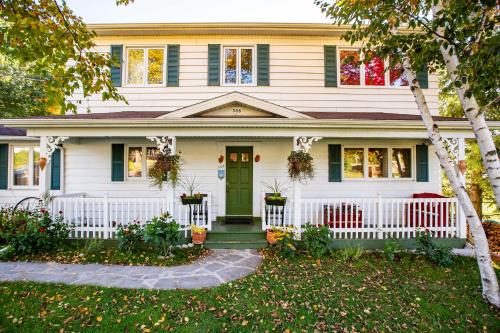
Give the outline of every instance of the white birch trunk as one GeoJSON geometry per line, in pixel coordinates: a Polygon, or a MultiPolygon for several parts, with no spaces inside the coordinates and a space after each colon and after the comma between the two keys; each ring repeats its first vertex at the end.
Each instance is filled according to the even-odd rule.
{"type": "Polygon", "coordinates": [[[441,165],[452,187],[465,214],[475,245],[475,251],[481,277],[483,297],[488,301],[498,307],[500,307],[500,294],[498,282],[491,260],[487,239],[483,227],[471,200],[466,191],[465,185],[461,182],[458,169],[452,161],[446,148],[444,142],[428,108],[425,97],[420,87],[415,73],[412,68],[408,57],[405,57],[404,62],[405,75],[410,84],[410,88],[414,96],[429,136],[434,146],[441,165]]]}
{"type": "MultiPolygon", "coordinates": [[[[483,113],[474,96],[467,97],[466,93],[470,88],[469,82],[466,82],[459,87],[455,88],[465,114],[471,125],[481,152],[483,164],[486,170],[495,196],[497,206],[500,210],[500,162],[493,137],[487,124],[483,113]]],[[[457,73],[460,62],[455,52],[450,56],[450,51],[455,51],[450,43],[447,48],[441,43],[440,51],[444,59],[450,77],[453,82],[459,80],[457,73]]],[[[443,7],[439,4],[433,7],[433,12],[434,16],[443,7]]],[[[444,28],[440,27],[436,31],[439,36],[444,36],[444,28]]],[[[436,36],[436,40],[442,41],[440,37],[436,36]]]]}

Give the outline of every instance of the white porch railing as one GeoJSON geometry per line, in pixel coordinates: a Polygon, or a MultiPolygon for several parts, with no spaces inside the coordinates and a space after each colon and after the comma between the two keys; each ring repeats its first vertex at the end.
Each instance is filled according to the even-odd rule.
{"type": "Polygon", "coordinates": [[[212,209],[212,200],[211,193],[208,193],[201,205],[182,205],[178,197],[175,202],[166,198],[114,198],[102,197],[98,198],[86,197],[57,197],[50,203],[49,210],[53,216],[61,214],[67,224],[71,224],[74,228],[71,236],[75,238],[115,238],[116,231],[119,226],[137,222],[144,224],[153,218],[169,212],[180,225],[186,236],[191,224],[204,226],[211,231],[212,209]]]}
{"type": "MultiPolygon", "coordinates": [[[[283,210],[288,218],[283,218],[280,211],[276,212],[277,207],[268,206],[262,210],[263,230],[275,226],[295,226],[299,231],[307,224],[318,225],[328,225],[335,239],[379,239],[396,238],[401,239],[414,238],[419,230],[429,230],[438,238],[451,238],[456,237],[465,238],[465,221],[460,216],[460,210],[456,198],[440,198],[424,199],[402,198],[319,198],[314,199],[302,198],[299,203],[300,207],[294,207],[291,201],[287,203],[283,210]],[[300,221],[293,221],[293,209],[300,209],[300,221]]],[[[262,205],[266,206],[263,200],[262,205]]]]}

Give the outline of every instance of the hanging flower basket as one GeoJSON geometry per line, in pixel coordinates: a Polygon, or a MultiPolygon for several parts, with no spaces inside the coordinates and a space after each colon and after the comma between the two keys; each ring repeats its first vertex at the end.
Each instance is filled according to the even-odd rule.
{"type": "Polygon", "coordinates": [[[313,160],[312,156],[308,153],[301,151],[292,151],[288,157],[288,170],[289,176],[292,180],[305,181],[308,179],[312,179],[314,175],[314,171],[313,160]]]}
{"type": "Polygon", "coordinates": [[[172,185],[176,185],[179,179],[180,165],[180,155],[173,155],[159,154],[155,157],[155,161],[148,173],[148,177],[152,180],[152,185],[162,189],[164,183],[169,181],[172,185]]]}

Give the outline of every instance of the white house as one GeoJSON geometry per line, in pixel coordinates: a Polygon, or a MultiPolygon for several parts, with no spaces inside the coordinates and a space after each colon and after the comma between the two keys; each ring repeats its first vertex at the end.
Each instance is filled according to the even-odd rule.
{"type": "MultiPolygon", "coordinates": [[[[0,204],[13,204],[26,197],[49,191],[56,196],[54,210],[63,210],[67,220],[76,224],[81,236],[112,237],[115,225],[137,219],[143,221],[168,209],[185,225],[193,221],[215,230],[228,217],[251,218],[261,221],[263,230],[273,225],[329,224],[337,238],[384,239],[388,237],[412,238],[416,227],[427,227],[448,238],[465,238],[465,226],[455,199],[413,199],[415,193],[441,193],[441,173],[439,163],[429,142],[415,102],[400,68],[386,70],[387,61],[377,58],[364,65],[346,64],[343,60],[350,56],[361,56],[355,48],[339,39],[345,28],[324,24],[216,23],[210,24],[102,24],[89,26],[97,32],[96,44],[101,52],[110,52],[122,65],[111,69],[114,82],[128,102],[103,102],[99,95],[85,100],[77,115],[2,120],[0,131],[0,204]],[[203,193],[207,194],[202,215],[180,204],[179,196],[184,190],[166,187],[163,192],[151,186],[147,174],[154,152],[165,147],[182,155],[182,174],[201,179],[203,193]],[[307,149],[314,159],[315,177],[303,185],[288,181],[287,157],[293,149],[307,149]],[[286,208],[266,206],[263,199],[267,184],[275,180],[288,184],[286,208]],[[40,157],[49,160],[43,171],[39,166],[40,157]]],[[[421,72],[419,78],[436,121],[459,159],[463,159],[464,139],[472,136],[467,120],[438,117],[438,84],[436,76],[421,72]]]]}

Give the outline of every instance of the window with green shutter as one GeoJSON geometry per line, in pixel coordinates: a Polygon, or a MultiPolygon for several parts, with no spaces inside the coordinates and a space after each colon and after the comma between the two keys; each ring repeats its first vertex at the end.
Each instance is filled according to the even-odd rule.
{"type": "Polygon", "coordinates": [[[426,145],[417,145],[416,148],[416,169],[417,167],[416,178],[417,182],[428,182],[429,180],[429,167],[428,146],[426,145]]]}
{"type": "Polygon", "coordinates": [[[124,162],[124,151],[125,147],[124,144],[112,144],[112,181],[119,182],[125,181],[124,180],[124,171],[125,167],[124,162]]]}
{"type": "Polygon", "coordinates": [[[332,144],[328,146],[328,160],[329,166],[328,171],[329,177],[329,182],[342,182],[342,155],[341,157],[342,151],[340,144],[332,144]]]}
{"type": "Polygon", "coordinates": [[[324,60],[325,82],[325,87],[337,87],[337,47],[333,45],[324,45],[324,60]]]}
{"type": "Polygon", "coordinates": [[[0,144],[0,189],[7,189],[8,187],[8,169],[9,159],[8,161],[9,155],[9,145],[7,144],[0,144]]]}
{"type": "Polygon", "coordinates": [[[121,87],[122,83],[122,70],[123,58],[122,60],[123,54],[123,45],[112,45],[111,48],[111,57],[113,61],[113,63],[111,67],[111,80],[114,86],[119,87],[121,87]]]}
{"type": "Polygon", "coordinates": [[[270,86],[269,67],[269,44],[258,44],[257,47],[257,86],[270,86]]]}
{"type": "Polygon", "coordinates": [[[62,163],[61,158],[61,151],[62,150],[58,149],[53,152],[53,153],[50,164],[51,170],[51,190],[60,190],[61,188],[61,167],[62,163]]]}
{"type": "Polygon", "coordinates": [[[180,45],[168,45],[167,50],[167,86],[172,86],[176,87],[179,86],[179,73],[180,51],[180,45]]]}
{"type": "Polygon", "coordinates": [[[208,86],[220,86],[220,44],[209,44],[208,47],[208,86]]]}

